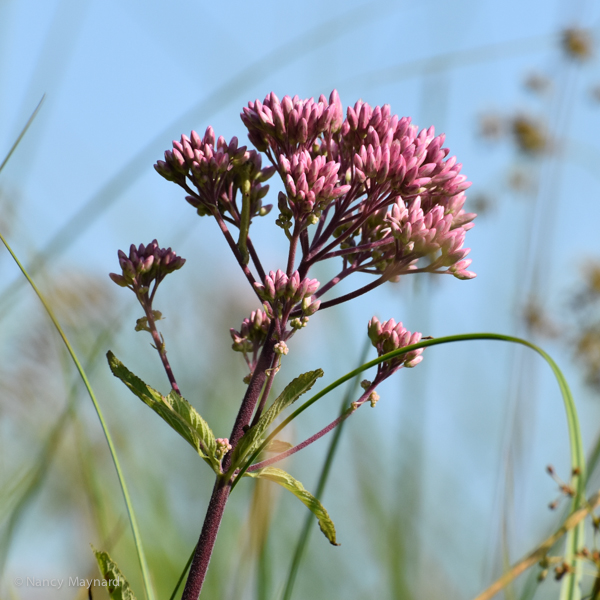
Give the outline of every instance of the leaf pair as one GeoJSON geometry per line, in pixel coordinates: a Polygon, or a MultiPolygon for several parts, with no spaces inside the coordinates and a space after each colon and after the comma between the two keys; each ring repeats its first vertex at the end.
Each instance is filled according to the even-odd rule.
{"type": "MultiPolygon", "coordinates": [[[[221,474],[220,462],[215,458],[216,444],[214,434],[206,422],[186,400],[173,390],[165,397],[131,372],[109,351],[107,355],[112,373],[118,378],[139,398],[151,408],[192,446],[217,474],[221,474]]],[[[264,440],[264,434],[279,414],[313,386],[317,378],[323,376],[323,371],[319,369],[301,375],[291,382],[252,428],[248,430],[234,450],[231,472],[235,471],[247,457],[257,450],[264,440]]],[[[318,500],[306,490],[302,484],[286,472],[277,468],[267,467],[245,475],[250,477],[267,479],[279,484],[291,492],[306,505],[317,518],[322,531],[332,545],[337,545],[334,525],[326,510],[318,500]]],[[[124,600],[130,596],[123,596],[124,600]]]]}
{"type": "Polygon", "coordinates": [[[130,371],[109,350],[107,357],[112,373],[118,378],[139,398],[152,409],[194,448],[197,452],[213,469],[216,473],[220,475],[220,464],[215,456],[216,446],[215,436],[207,423],[193,407],[186,400],[173,390],[165,397],[144,382],[130,371]]]}

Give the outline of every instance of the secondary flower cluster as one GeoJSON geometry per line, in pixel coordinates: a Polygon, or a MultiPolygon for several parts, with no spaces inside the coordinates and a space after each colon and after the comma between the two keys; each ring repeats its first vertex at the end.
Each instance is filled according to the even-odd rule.
{"type": "MultiPolygon", "coordinates": [[[[419,342],[422,338],[422,334],[418,332],[412,333],[402,326],[402,322],[396,323],[393,318],[382,323],[374,316],[368,324],[368,335],[373,345],[377,350],[379,356],[408,346],[419,342]]],[[[417,349],[400,355],[388,361],[381,363],[378,367],[378,378],[382,379],[387,377],[395,372],[402,367],[411,368],[420,363],[423,359],[423,349],[417,349]]]]}
{"type": "Polygon", "coordinates": [[[265,276],[264,285],[255,282],[254,286],[260,298],[265,301],[265,308],[268,314],[281,316],[286,307],[290,308],[301,301],[304,315],[315,314],[320,305],[319,301],[310,298],[316,292],[320,285],[318,280],[305,278],[301,280],[298,271],[293,272],[289,278],[281,269],[276,272],[271,271],[265,276]]]}
{"type": "MultiPolygon", "coordinates": [[[[464,214],[456,218],[452,212],[446,212],[442,206],[436,204],[429,212],[424,212],[420,195],[408,205],[401,199],[396,200],[390,211],[378,213],[363,226],[360,242],[352,240],[345,245],[350,249],[344,253],[349,257],[363,264],[363,268],[372,267],[379,272],[397,275],[416,270],[416,263],[420,257],[430,257],[430,263],[422,270],[436,272],[446,267],[449,273],[460,279],[470,279],[475,277],[474,273],[466,270],[472,260],[463,260],[470,250],[463,247],[466,231],[472,227],[472,223],[463,221],[473,216],[464,214]]],[[[465,198],[455,197],[461,205],[465,198]]]]}
{"type": "Polygon", "coordinates": [[[170,249],[160,248],[156,239],[146,246],[142,244],[138,247],[132,244],[128,256],[122,251],[118,250],[119,263],[122,270],[122,274],[110,273],[110,278],[121,287],[127,287],[133,290],[140,301],[147,297],[151,301],[159,284],[166,275],[181,268],[186,261],[170,249]],[[154,282],[154,286],[151,292],[150,287],[154,282]]]}
{"type": "Polygon", "coordinates": [[[173,150],[165,151],[165,161],[158,161],[155,165],[155,170],[166,179],[178,184],[191,194],[185,198],[195,208],[200,216],[215,213],[229,213],[235,224],[239,224],[240,214],[235,204],[236,191],[241,190],[250,198],[250,216],[265,216],[270,210],[271,206],[262,206],[262,198],[268,193],[269,185],[260,185],[275,173],[275,167],[260,168],[262,162],[260,154],[253,150],[248,151],[246,146],[238,147],[238,138],[234,136],[228,144],[221,135],[216,141],[213,129],[209,125],[202,139],[194,130],[190,137],[182,135],[180,141],[173,141],[173,150]],[[197,189],[193,191],[188,184],[188,180],[197,189]]]}
{"type": "Polygon", "coordinates": [[[230,330],[230,334],[233,340],[232,349],[242,353],[252,373],[256,365],[259,350],[264,344],[266,340],[271,320],[265,311],[259,309],[252,312],[249,318],[245,318],[242,323],[239,332],[232,328],[230,330]]]}

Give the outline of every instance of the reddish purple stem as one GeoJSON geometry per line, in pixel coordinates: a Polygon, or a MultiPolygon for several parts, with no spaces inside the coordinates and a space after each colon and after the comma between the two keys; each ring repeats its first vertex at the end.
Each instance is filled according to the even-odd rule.
{"type": "Polygon", "coordinates": [[[353,409],[349,409],[324,428],[306,440],[290,449],[262,462],[254,464],[247,469],[247,472],[252,472],[263,468],[280,461],[298,452],[319,439],[328,433],[340,424],[352,414],[356,411],[353,409]]]}
{"type": "Polygon", "coordinates": [[[157,329],[152,312],[151,306],[149,306],[147,302],[141,302],[145,312],[149,329],[162,362],[171,386],[173,390],[175,390],[181,397],[181,391],[176,381],[166,354],[164,343],[157,329]]]}
{"type": "Polygon", "coordinates": [[[203,526],[181,600],[198,600],[206,574],[224,511],[230,492],[230,485],[217,478],[212,494],[203,526]]]}

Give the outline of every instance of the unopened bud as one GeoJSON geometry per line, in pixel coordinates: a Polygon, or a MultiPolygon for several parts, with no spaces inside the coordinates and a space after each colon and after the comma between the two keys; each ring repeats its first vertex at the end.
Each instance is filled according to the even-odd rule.
{"type": "Polygon", "coordinates": [[[304,314],[308,316],[312,315],[317,312],[320,306],[321,302],[313,297],[308,297],[303,299],[302,304],[302,310],[304,314]]]}
{"type": "Polygon", "coordinates": [[[289,350],[285,342],[281,341],[277,343],[276,343],[274,347],[274,349],[275,353],[281,356],[283,355],[287,355],[289,351],[289,350]]]}

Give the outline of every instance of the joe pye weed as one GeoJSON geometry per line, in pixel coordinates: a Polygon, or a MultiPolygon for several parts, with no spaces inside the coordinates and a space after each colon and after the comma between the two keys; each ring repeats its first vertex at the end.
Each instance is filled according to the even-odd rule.
{"type": "MultiPolygon", "coordinates": [[[[468,183],[455,156],[450,158],[444,135],[436,136],[433,127],[419,131],[410,118],[393,115],[388,105],[373,108],[361,100],[344,111],[336,90],[326,99],[277,98],[273,93],[244,107],[241,118],[254,149],[216,135],[209,126],[202,137],[194,131],[178,140],[154,166],[159,175],[183,188],[186,200],[199,216],[216,222],[256,298],[241,325],[230,330],[233,350],[241,354],[247,366],[246,388],[228,438],[216,438],[211,428],[184,396],[157,324],[163,316],[157,306],[157,289],[168,274],[195,267],[170,248],[162,248],[156,240],[118,252],[120,271],[109,275],[117,285],[132,290],[143,311],[135,330],[149,332],[171,388],[163,395],[129,371],[112,352],[107,353],[111,372],[194,448],[214,474],[214,486],[196,548],[182,575],[187,576],[182,599],[196,600],[200,595],[228,498],[242,478],[263,478],[288,490],[312,512],[329,543],[338,545],[335,527],[322,503],[278,463],[316,441],[356,413],[365,403],[374,408],[379,399],[377,386],[402,368],[414,368],[423,360],[425,347],[466,340],[493,339],[526,345],[545,357],[557,378],[565,403],[572,455],[571,511],[562,527],[478,597],[489,598],[522,571],[548,559],[548,553],[564,534],[568,539],[556,572],[561,581],[560,598],[581,598],[582,565],[592,556],[584,547],[584,519],[593,509],[598,497],[585,501],[585,465],[576,412],[567,384],[550,357],[529,342],[498,334],[465,334],[436,339],[408,329],[394,314],[382,322],[374,316],[365,326],[368,338],[377,351],[377,358],[346,374],[300,405],[273,428],[280,415],[313,387],[324,372],[319,368],[297,375],[275,399],[271,393],[280,365],[294,348],[292,337],[311,325],[311,317],[317,312],[351,300],[400,277],[425,273],[453,276],[460,281],[475,278],[464,239],[476,215],[464,210],[468,183]],[[312,404],[343,383],[369,369],[371,374],[362,381],[360,393],[339,416],[296,446],[277,438],[278,433],[312,404]],[[267,272],[251,238],[253,221],[274,215],[279,234],[287,237],[288,249],[276,270],[267,272]],[[336,296],[336,284],[358,272],[372,274],[372,282],[336,296]],[[329,260],[338,273],[325,283],[311,277],[312,267],[329,260]],[[285,190],[278,195],[276,206],[263,203],[269,191],[268,180],[278,174],[285,190]]],[[[106,552],[95,551],[104,579],[119,583],[108,587],[111,598],[135,598],[127,580],[106,552]]],[[[155,596],[124,480],[121,476],[148,599],[155,596]]]]}

